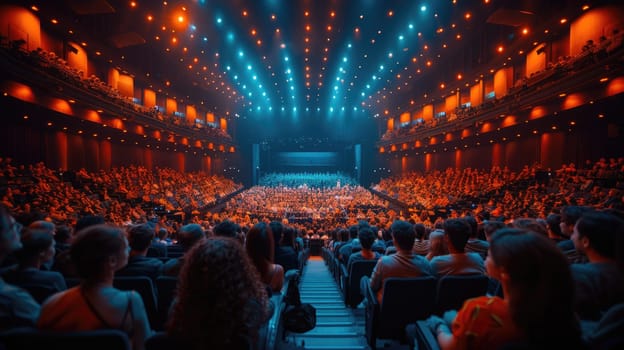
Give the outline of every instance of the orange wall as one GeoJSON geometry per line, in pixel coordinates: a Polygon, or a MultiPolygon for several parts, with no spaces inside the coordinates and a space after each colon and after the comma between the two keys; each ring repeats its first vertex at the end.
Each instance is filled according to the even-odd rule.
{"type": "Polygon", "coordinates": [[[165,110],[167,115],[173,115],[173,113],[177,111],[177,101],[173,99],[169,98],[166,98],[166,103],[165,110]]]}
{"type": "Polygon", "coordinates": [[[87,53],[80,44],[72,42],[67,43],[77,50],[77,54],[67,49],[67,55],[66,60],[68,65],[82,72],[82,77],[84,78],[88,77],[88,57],[87,53]]]}
{"type": "Polygon", "coordinates": [[[130,97],[130,98],[134,96],[134,80],[131,76],[123,74],[120,74],[118,78],[117,87],[121,95],[126,97],[130,97]]]}
{"type": "Polygon", "coordinates": [[[108,71],[107,81],[108,85],[109,85],[114,88],[117,88],[120,74],[118,70],[114,68],[110,68],[108,71]]]}
{"type": "Polygon", "coordinates": [[[544,44],[535,46],[537,47],[527,54],[526,59],[526,67],[525,76],[528,77],[533,73],[544,70],[546,67],[546,52],[540,53],[542,54],[537,54],[537,52],[540,48],[546,50],[546,45],[544,44]]]}
{"type": "Polygon", "coordinates": [[[507,93],[508,87],[512,86],[513,70],[510,68],[504,68],[497,71],[494,76],[494,89],[496,97],[499,98],[505,96],[507,93]]]}
{"type": "Polygon", "coordinates": [[[0,34],[8,38],[8,40],[17,40],[21,39],[26,41],[24,48],[31,51],[41,47],[41,35],[40,20],[30,11],[21,7],[9,5],[0,5],[0,34]]]}
{"type": "Polygon", "coordinates": [[[156,95],[154,91],[149,89],[145,89],[143,92],[143,106],[150,108],[155,107],[156,105],[156,95]]]}
{"type": "Polygon", "coordinates": [[[226,131],[227,131],[227,119],[223,118],[220,118],[220,126],[221,130],[226,131]]]}
{"type": "Polygon", "coordinates": [[[448,113],[454,112],[455,108],[458,107],[459,93],[459,92],[456,93],[450,96],[446,97],[445,102],[445,111],[448,113]]]}
{"type": "Polygon", "coordinates": [[[400,122],[401,124],[404,123],[412,121],[410,119],[411,117],[409,112],[405,112],[400,115],[400,122]]]}
{"type": "Polygon", "coordinates": [[[433,105],[429,104],[430,105],[425,105],[423,108],[423,118],[425,121],[433,119],[433,105]]]}
{"type": "Polygon", "coordinates": [[[387,130],[390,131],[394,130],[394,118],[389,118],[387,121],[387,130]]]}
{"type": "Polygon", "coordinates": [[[621,30],[624,26],[624,8],[620,6],[607,6],[601,8],[591,9],[576,20],[570,25],[570,55],[574,56],[580,53],[588,40],[592,40],[597,46],[600,36],[608,36],[612,34],[613,29],[618,28],[621,30]]]}
{"type": "Polygon", "coordinates": [[[478,83],[470,88],[470,98],[471,106],[474,107],[479,105],[482,104],[483,100],[483,82],[481,79],[478,83]]]}
{"type": "Polygon", "coordinates": [[[195,123],[195,120],[197,116],[196,110],[194,106],[188,105],[186,107],[186,119],[188,122],[195,123]]]}

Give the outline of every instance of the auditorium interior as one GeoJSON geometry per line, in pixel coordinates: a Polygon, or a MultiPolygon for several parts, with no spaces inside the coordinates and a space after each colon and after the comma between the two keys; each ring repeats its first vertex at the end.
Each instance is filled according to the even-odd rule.
{"type": "MultiPolygon", "coordinates": [[[[0,114],[0,184],[2,241],[19,224],[20,250],[0,241],[0,289],[19,287],[30,293],[41,316],[23,324],[7,317],[17,313],[0,305],[0,345],[9,350],[41,346],[89,346],[99,342],[108,349],[237,348],[264,350],[309,349],[408,349],[549,348],[564,344],[581,349],[615,349],[624,347],[624,27],[624,5],[618,1],[594,0],[379,0],[136,0],[89,0],[29,1],[1,0],[0,5],[0,114]],[[75,264],[72,242],[83,239],[76,228],[87,219],[100,218],[100,228],[120,228],[131,260],[138,254],[159,264],[158,276],[132,274],[128,265],[111,270],[110,287],[139,292],[148,324],[144,340],[129,332],[76,335],[86,329],[46,329],[44,322],[58,296],[91,281],[62,264],[75,264]],[[514,283],[492,269],[505,269],[496,257],[496,241],[513,240],[510,229],[548,241],[569,265],[562,274],[570,278],[577,336],[544,338],[537,321],[519,325],[514,283]],[[225,334],[207,328],[202,336],[182,326],[186,294],[195,285],[187,279],[200,259],[182,258],[212,247],[220,239],[246,254],[238,271],[266,289],[242,294],[267,307],[262,324],[225,334]],[[476,335],[459,321],[473,299],[505,300],[505,317],[524,338],[503,334],[476,335]],[[62,287],[55,289],[18,276],[30,239],[44,230],[54,239],[57,251],[35,268],[60,275],[62,287]],[[434,262],[456,254],[475,254],[480,273],[456,273],[458,280],[447,281],[434,262]],[[394,255],[422,261],[431,276],[383,273],[382,266],[394,255]],[[302,318],[290,323],[293,290],[298,289],[302,303],[316,308],[313,324],[305,330],[302,318]],[[606,270],[598,277],[581,276],[579,265],[608,264],[609,293],[588,292],[590,283],[605,283],[606,270]],[[598,248],[600,238],[583,232],[604,219],[613,241],[598,248]],[[135,253],[134,227],[150,227],[151,246],[135,253]],[[451,235],[457,220],[470,229],[460,249],[451,235]],[[402,248],[403,223],[408,224],[413,249],[402,248]],[[193,226],[202,229],[201,243],[187,243],[193,226]],[[580,297],[595,297],[590,314],[580,297]],[[292,252],[295,261],[289,269],[281,259],[292,252]],[[459,310],[457,319],[444,320],[447,310],[459,310]],[[234,238],[217,238],[231,228],[234,238]],[[165,272],[175,259],[178,270],[165,272]],[[268,278],[264,267],[274,266],[268,278]]],[[[254,320],[243,306],[233,311],[222,329],[254,320]]],[[[222,319],[205,311],[202,326],[222,319]]],[[[0,304],[12,305],[1,291],[0,304]]]]}

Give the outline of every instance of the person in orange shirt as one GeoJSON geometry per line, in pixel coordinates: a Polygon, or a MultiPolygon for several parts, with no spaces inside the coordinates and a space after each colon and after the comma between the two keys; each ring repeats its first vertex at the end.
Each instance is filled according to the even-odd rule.
{"type": "MultiPolygon", "coordinates": [[[[506,228],[498,231],[492,236],[490,248],[486,263],[487,271],[490,276],[500,281],[502,285],[504,298],[484,296],[467,300],[457,313],[449,327],[447,322],[436,316],[430,317],[427,322],[434,333],[441,349],[498,349],[502,346],[512,344],[522,349],[541,348],[556,348],[577,349],[583,347],[580,328],[574,312],[574,285],[566,258],[556,246],[546,237],[536,233],[513,228],[506,228]]],[[[452,315],[445,315],[447,320],[452,315]]]]}

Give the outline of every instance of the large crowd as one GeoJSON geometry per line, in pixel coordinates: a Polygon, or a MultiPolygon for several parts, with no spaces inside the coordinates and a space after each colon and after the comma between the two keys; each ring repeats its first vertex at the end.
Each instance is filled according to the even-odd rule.
{"type": "Polygon", "coordinates": [[[541,167],[528,166],[518,172],[496,166],[489,171],[453,169],[422,174],[412,173],[383,180],[372,188],[406,203],[412,210],[404,212],[391,209],[389,203],[361,186],[342,185],[327,188],[255,186],[236,194],[241,186],[223,178],[163,169],[150,170],[135,166],[91,173],[80,169],[70,179],[41,165],[15,165],[10,158],[0,160],[2,175],[0,297],[10,301],[11,310],[0,312],[2,329],[24,324],[55,331],[118,328],[127,333],[134,349],[141,349],[154,330],[168,330],[169,336],[187,340],[191,346],[245,347],[254,342],[276,306],[269,296],[282,293],[287,270],[301,270],[301,255],[305,256],[306,242],[322,241],[326,250],[346,267],[358,260],[376,260],[371,276],[360,280],[360,290],[369,289],[383,303],[384,280],[390,277],[441,276],[460,274],[488,275],[491,282],[487,293],[444,317],[431,316],[425,323],[443,349],[463,349],[465,344],[497,345],[520,341],[530,346],[553,345],[544,329],[549,322],[560,322],[554,332],[566,336],[567,349],[608,340],[622,329],[621,321],[605,321],[624,300],[622,215],[624,159],[602,159],[579,166],[566,164],[540,179],[541,167]],[[117,289],[113,284],[121,276],[147,276],[156,282],[162,275],[176,278],[179,284],[169,313],[152,309],[142,296],[117,289]],[[176,223],[144,210],[142,203],[185,214],[176,223]],[[229,194],[235,195],[218,208],[199,212],[229,194]],[[48,287],[48,295],[32,286],[37,279],[48,287]],[[502,321],[502,327],[491,325],[491,319],[502,321]],[[132,318],[123,315],[131,308],[132,318]]]}

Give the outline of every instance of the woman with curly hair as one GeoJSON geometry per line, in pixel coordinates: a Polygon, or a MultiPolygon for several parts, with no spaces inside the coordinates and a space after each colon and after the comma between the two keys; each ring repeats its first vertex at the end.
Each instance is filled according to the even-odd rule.
{"type": "Polygon", "coordinates": [[[194,349],[248,349],[256,343],[259,329],[269,317],[267,294],[258,274],[238,241],[227,237],[212,237],[200,240],[189,252],[179,276],[179,286],[176,299],[168,325],[169,336],[185,340],[194,349]]]}

